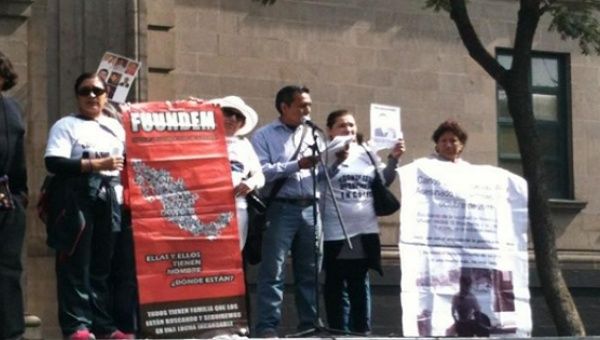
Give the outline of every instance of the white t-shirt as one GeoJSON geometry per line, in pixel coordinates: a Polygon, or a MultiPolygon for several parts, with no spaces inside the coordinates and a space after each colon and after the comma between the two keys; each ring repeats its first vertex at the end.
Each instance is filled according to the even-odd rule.
{"type": "MultiPolygon", "coordinates": [[[[228,155],[231,166],[233,187],[237,187],[240,183],[244,182],[249,188],[254,189],[260,188],[264,185],[265,180],[259,160],[250,142],[245,138],[234,137],[226,137],[228,155]]],[[[236,197],[236,206],[241,249],[243,249],[247,235],[247,203],[245,197],[236,197]]]]}
{"type": "MultiPolygon", "coordinates": [[[[118,121],[103,115],[94,120],[79,118],[72,114],[58,120],[51,128],[45,153],[45,157],[52,156],[73,159],[81,159],[84,152],[87,152],[89,158],[102,158],[117,155],[123,155],[124,151],[125,133],[124,129],[118,121]]],[[[111,176],[119,176],[119,171],[101,171],[100,174],[111,176]]]]}
{"type": "MultiPolygon", "coordinates": [[[[378,233],[379,229],[373,203],[371,184],[375,176],[374,173],[375,169],[364,148],[352,142],[350,146],[348,158],[338,166],[334,174],[330,173],[332,186],[348,236],[352,237],[359,234],[378,233]]],[[[325,241],[345,239],[340,225],[334,204],[329,190],[324,185],[321,190],[325,198],[321,202],[322,221],[325,241]]],[[[378,161],[376,155],[372,153],[378,161]]]]}

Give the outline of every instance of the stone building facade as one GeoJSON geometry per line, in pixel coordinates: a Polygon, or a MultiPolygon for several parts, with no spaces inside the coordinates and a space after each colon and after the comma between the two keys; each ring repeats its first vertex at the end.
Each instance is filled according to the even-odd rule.
{"type": "MultiPolygon", "coordinates": [[[[433,128],[446,118],[457,118],[471,134],[464,157],[474,163],[499,164],[499,153],[502,135],[499,126],[499,97],[496,85],[467,54],[448,15],[423,9],[424,0],[280,0],[274,7],[249,0],[4,0],[0,4],[0,49],[13,60],[21,77],[19,85],[10,93],[23,104],[27,129],[27,154],[32,202],[37,201],[37,191],[45,174],[42,157],[49,127],[58,118],[74,110],[72,87],[75,77],[83,71],[95,69],[102,54],[107,50],[141,60],[144,66],[130,101],[181,99],[190,96],[209,98],[234,94],[241,96],[259,112],[261,125],[277,117],[273,102],[275,92],[285,84],[304,84],[310,88],[314,102],[313,120],[323,125],[326,113],[339,108],[347,108],[357,113],[359,129],[367,131],[369,104],[373,102],[401,106],[402,124],[408,147],[403,163],[429,154],[433,147],[430,137],[433,128]]],[[[558,35],[546,32],[548,21],[542,21],[533,48],[542,55],[558,56],[565,64],[565,102],[564,138],[567,196],[552,200],[561,259],[566,276],[590,334],[600,334],[600,325],[595,321],[600,313],[599,275],[600,199],[599,147],[600,143],[600,98],[597,94],[600,81],[600,57],[580,55],[576,42],[561,41],[558,35]]],[[[42,318],[44,335],[48,338],[59,338],[56,310],[53,253],[46,247],[44,226],[38,221],[32,204],[29,209],[26,254],[27,311],[42,318]]],[[[373,277],[374,303],[374,333],[378,335],[400,335],[399,277],[397,244],[399,219],[396,215],[381,219],[386,271],[385,278],[373,277]]],[[[512,44],[517,15],[515,2],[507,0],[481,0],[471,2],[470,9],[476,27],[486,48],[494,54],[512,44]]],[[[532,269],[531,285],[534,308],[534,335],[555,334],[532,269]]],[[[293,309],[285,308],[286,327],[293,327],[293,309]]]]}

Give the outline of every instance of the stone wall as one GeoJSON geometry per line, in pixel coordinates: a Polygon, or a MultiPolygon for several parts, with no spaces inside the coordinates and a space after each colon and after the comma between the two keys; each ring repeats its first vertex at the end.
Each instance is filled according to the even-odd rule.
{"type": "MultiPolygon", "coordinates": [[[[322,125],[328,112],[343,107],[356,112],[360,130],[367,131],[369,104],[373,102],[401,106],[407,150],[403,163],[431,153],[433,147],[429,136],[438,123],[449,117],[459,119],[471,135],[464,157],[475,163],[497,164],[497,151],[495,83],[469,58],[448,15],[422,9],[424,0],[279,0],[275,6],[265,6],[250,0],[2,0],[0,4],[0,49],[14,61],[22,80],[11,93],[24,107],[28,133],[28,161],[32,202],[37,201],[37,192],[45,173],[42,159],[49,125],[75,108],[71,85],[80,72],[95,69],[103,52],[107,50],[142,60],[144,66],[131,100],[154,100],[179,99],[191,96],[210,98],[233,94],[240,95],[259,112],[261,125],[277,117],[273,102],[275,92],[285,84],[303,84],[310,87],[314,103],[313,120],[322,125]]],[[[597,278],[600,208],[599,148],[600,144],[600,98],[597,94],[600,69],[600,57],[579,55],[576,44],[562,41],[556,34],[545,32],[547,22],[543,22],[535,40],[535,50],[570,54],[572,105],[573,166],[575,199],[587,203],[584,209],[555,209],[559,246],[567,277],[592,334],[600,334],[594,322],[596,315],[597,278]]],[[[38,223],[33,206],[29,208],[27,248],[27,310],[42,317],[46,338],[60,338],[56,317],[53,253],[46,247],[44,226],[38,223]]],[[[384,280],[374,279],[375,327],[379,335],[398,334],[399,324],[386,317],[399,313],[397,259],[398,219],[396,215],[381,220],[386,259],[391,272],[384,280]]],[[[512,44],[516,14],[515,2],[510,0],[482,0],[471,2],[470,9],[484,44],[489,51],[512,44]]],[[[536,284],[532,282],[536,334],[554,334],[536,284]]],[[[290,329],[293,321],[292,304],[286,303],[289,318],[285,326],[290,329]]]]}
{"type": "MultiPolygon", "coordinates": [[[[276,118],[277,114],[273,107],[274,94],[281,86],[289,83],[304,84],[310,88],[314,103],[313,120],[322,125],[328,112],[343,107],[357,112],[359,130],[368,131],[368,109],[371,102],[395,105],[402,107],[402,123],[408,147],[404,163],[431,153],[433,146],[430,138],[432,131],[442,120],[451,117],[460,120],[471,135],[463,158],[475,163],[497,164],[496,103],[496,84],[467,54],[448,15],[423,9],[424,1],[363,0],[343,1],[280,1],[274,6],[263,6],[259,2],[232,0],[165,0],[148,2],[148,34],[160,28],[161,44],[148,44],[148,59],[158,59],[149,89],[149,99],[182,98],[189,96],[210,98],[237,93],[259,111],[261,125],[276,118]]],[[[596,94],[600,61],[596,56],[581,56],[575,43],[562,41],[556,34],[546,32],[548,21],[541,24],[534,46],[536,50],[569,53],[571,58],[573,159],[575,199],[588,203],[584,211],[555,208],[559,244],[565,256],[595,260],[600,229],[596,222],[600,215],[599,182],[595,169],[600,163],[595,147],[600,137],[597,110],[599,98],[596,94]]],[[[495,48],[511,46],[517,15],[514,1],[484,0],[469,4],[474,23],[486,48],[493,53],[495,48]]],[[[398,215],[381,219],[384,243],[394,246],[398,237],[398,215]]]]}
{"type": "MultiPolygon", "coordinates": [[[[44,335],[48,338],[61,338],[57,317],[56,290],[54,268],[54,252],[47,247],[45,228],[35,214],[35,203],[38,199],[39,189],[46,173],[43,159],[49,127],[58,119],[74,111],[76,107],[73,85],[78,75],[85,71],[95,71],[104,52],[109,51],[139,60],[140,41],[137,22],[140,17],[137,0],[82,1],[78,0],[36,0],[30,7],[29,33],[24,36],[24,56],[17,60],[29,60],[28,65],[23,65],[21,75],[28,85],[29,94],[21,99],[28,107],[27,128],[28,142],[27,150],[30,196],[30,204],[27,225],[27,260],[26,264],[27,282],[27,311],[41,317],[44,335]]],[[[139,82],[130,92],[130,101],[140,97],[144,83],[139,82]]],[[[140,78],[145,79],[145,72],[141,72],[140,78]]]]}
{"type": "MultiPolygon", "coordinates": [[[[240,95],[259,112],[261,125],[278,117],[273,105],[274,94],[282,86],[290,83],[308,85],[313,99],[313,120],[322,125],[328,112],[340,108],[348,108],[357,113],[359,130],[368,131],[368,106],[373,102],[401,106],[402,124],[408,147],[403,163],[431,153],[433,147],[430,137],[433,129],[444,119],[452,117],[463,123],[470,135],[464,158],[474,163],[497,164],[496,85],[467,54],[448,15],[422,9],[424,1],[371,0],[278,1],[275,6],[262,6],[259,2],[232,0],[174,0],[148,5],[148,18],[154,10],[169,16],[168,33],[174,35],[173,69],[168,71],[164,85],[155,82],[149,86],[167,89],[176,99],[191,96],[210,98],[233,94],[240,95]]],[[[596,300],[586,300],[586,296],[599,292],[587,282],[595,282],[597,276],[600,205],[598,174],[594,170],[600,163],[596,150],[600,138],[597,91],[600,68],[600,57],[580,55],[575,43],[562,41],[558,35],[546,32],[547,20],[541,23],[534,45],[535,50],[570,54],[572,109],[573,163],[575,200],[588,204],[581,210],[563,202],[553,205],[561,258],[566,270],[565,274],[591,334],[600,334],[594,322],[596,300]]],[[[381,219],[382,234],[391,273],[384,280],[374,278],[374,327],[377,335],[398,335],[401,325],[393,318],[400,315],[397,261],[398,215],[381,219]]],[[[492,54],[498,47],[509,47],[513,41],[517,10],[514,1],[496,0],[471,1],[469,8],[484,45],[492,54]]],[[[532,300],[534,312],[534,335],[555,335],[536,277],[532,261],[532,300]]],[[[286,300],[284,313],[288,316],[284,327],[289,333],[294,329],[294,310],[292,300],[286,300]]],[[[148,54],[153,55],[152,45],[148,45],[148,54]]]]}

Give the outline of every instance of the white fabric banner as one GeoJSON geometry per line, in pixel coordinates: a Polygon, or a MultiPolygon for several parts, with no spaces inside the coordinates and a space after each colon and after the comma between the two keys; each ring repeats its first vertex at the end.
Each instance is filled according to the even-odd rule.
{"type": "Polygon", "coordinates": [[[455,163],[440,160],[434,156],[417,160],[399,169],[402,197],[400,243],[400,251],[402,276],[401,280],[404,336],[488,336],[501,337],[530,336],[532,324],[529,302],[527,240],[528,221],[527,200],[527,184],[524,179],[505,170],[493,166],[473,165],[463,161],[455,163]]]}

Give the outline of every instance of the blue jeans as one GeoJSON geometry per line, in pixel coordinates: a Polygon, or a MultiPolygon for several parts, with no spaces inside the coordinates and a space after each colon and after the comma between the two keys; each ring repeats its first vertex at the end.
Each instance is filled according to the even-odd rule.
{"type": "Polygon", "coordinates": [[[368,334],[371,330],[371,309],[370,288],[367,263],[367,259],[354,259],[352,260],[338,260],[332,262],[332,266],[325,268],[326,274],[324,289],[325,304],[328,323],[329,327],[340,331],[368,334]]]}
{"type": "MultiPolygon", "coordinates": [[[[295,301],[299,322],[298,329],[303,330],[311,328],[316,320],[315,273],[316,268],[315,253],[315,229],[313,225],[313,206],[305,207],[287,203],[273,202],[269,207],[267,213],[268,226],[263,235],[262,256],[262,261],[259,266],[257,284],[257,322],[254,330],[258,336],[266,330],[276,330],[281,320],[281,307],[283,299],[285,276],[285,262],[289,251],[291,250],[294,275],[295,295],[295,301]]],[[[320,231],[320,223],[318,218],[317,227],[320,231]]]]}

